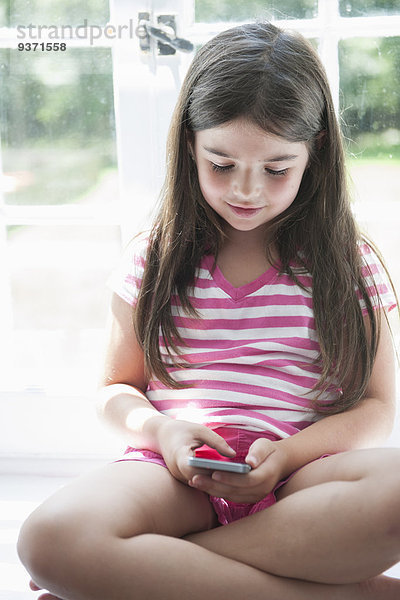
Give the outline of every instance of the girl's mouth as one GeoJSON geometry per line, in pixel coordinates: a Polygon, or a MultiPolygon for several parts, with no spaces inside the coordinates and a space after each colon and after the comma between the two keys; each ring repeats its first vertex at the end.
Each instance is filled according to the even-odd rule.
{"type": "Polygon", "coordinates": [[[263,207],[249,208],[245,208],[232,205],[228,203],[228,205],[231,209],[236,215],[241,217],[248,218],[252,217],[257,214],[261,211],[263,207]]]}

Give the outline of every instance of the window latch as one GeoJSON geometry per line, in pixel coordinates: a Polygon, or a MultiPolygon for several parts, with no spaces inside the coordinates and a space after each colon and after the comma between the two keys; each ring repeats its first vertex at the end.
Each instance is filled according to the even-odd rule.
{"type": "Polygon", "coordinates": [[[170,55],[175,54],[177,50],[185,52],[192,52],[194,47],[190,41],[176,36],[176,26],[175,15],[159,15],[157,19],[157,26],[151,24],[150,19],[150,13],[138,13],[138,25],[136,29],[136,34],[139,39],[140,47],[143,52],[149,52],[151,45],[151,37],[157,41],[157,49],[159,55],[170,55]]]}

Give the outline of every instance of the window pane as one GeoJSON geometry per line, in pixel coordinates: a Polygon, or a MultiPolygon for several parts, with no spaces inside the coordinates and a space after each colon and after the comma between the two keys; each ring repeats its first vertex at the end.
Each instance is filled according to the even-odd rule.
{"type": "Polygon", "coordinates": [[[120,249],[119,227],[79,225],[79,226],[44,225],[42,226],[21,226],[8,228],[8,246],[7,253],[10,266],[13,302],[13,315],[14,327],[18,329],[64,329],[71,328],[88,329],[105,326],[104,299],[106,287],[105,282],[120,249]]]}
{"type": "Polygon", "coordinates": [[[109,0],[87,0],[83,2],[80,0],[71,0],[54,2],[54,0],[2,0],[0,8],[0,27],[16,27],[19,25],[28,26],[30,23],[36,26],[43,25],[51,26],[52,25],[75,25],[84,24],[86,19],[88,24],[92,25],[106,23],[109,17],[109,0]]]}
{"type": "Polygon", "coordinates": [[[360,159],[378,159],[392,165],[400,164],[400,37],[389,37],[385,38],[355,38],[339,42],[340,85],[342,93],[341,102],[341,111],[347,127],[346,133],[350,139],[350,150],[360,159]]]}
{"type": "Polygon", "coordinates": [[[18,385],[23,387],[35,385],[45,389],[55,386],[55,373],[64,380],[69,379],[73,373],[77,390],[83,385],[95,385],[93,378],[101,365],[99,353],[104,349],[104,328],[107,318],[110,294],[106,286],[106,280],[118,260],[120,249],[119,226],[25,226],[8,228],[8,246],[7,250],[10,278],[14,329],[12,333],[13,366],[18,374],[18,385]]]}
{"type": "Polygon", "coordinates": [[[376,16],[380,16],[396,14],[400,14],[400,5],[399,0],[340,0],[339,5],[340,15],[344,17],[376,16]]]}
{"type": "Polygon", "coordinates": [[[269,19],[273,18],[277,19],[294,18],[312,18],[317,16],[318,8],[318,4],[317,0],[274,0],[270,1],[262,0],[196,0],[195,5],[195,21],[200,22],[231,21],[236,22],[260,18],[269,19]]]}
{"type": "Polygon", "coordinates": [[[399,225],[400,219],[400,36],[386,38],[355,38],[341,41],[339,47],[339,55],[341,98],[341,113],[346,124],[345,129],[350,154],[349,166],[354,188],[355,209],[357,218],[363,228],[377,244],[384,256],[390,269],[396,287],[400,290],[400,263],[398,259],[400,251],[399,225]]]}
{"type": "Polygon", "coordinates": [[[101,48],[75,49],[69,48],[67,52],[20,52],[8,49],[0,49],[0,85],[2,92],[0,100],[2,155],[3,159],[5,202],[11,204],[58,204],[82,201],[108,172],[116,169],[115,129],[114,117],[111,50],[101,48]]]}

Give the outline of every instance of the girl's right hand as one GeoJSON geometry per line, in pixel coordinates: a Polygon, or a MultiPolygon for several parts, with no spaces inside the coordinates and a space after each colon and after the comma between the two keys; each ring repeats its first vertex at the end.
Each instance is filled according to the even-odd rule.
{"type": "Polygon", "coordinates": [[[223,438],[206,426],[185,421],[166,418],[160,425],[158,429],[158,440],[161,453],[168,468],[172,475],[180,481],[187,483],[193,476],[196,471],[188,465],[188,458],[194,455],[195,449],[205,444],[213,448],[223,455],[232,458],[236,453],[223,438]]]}

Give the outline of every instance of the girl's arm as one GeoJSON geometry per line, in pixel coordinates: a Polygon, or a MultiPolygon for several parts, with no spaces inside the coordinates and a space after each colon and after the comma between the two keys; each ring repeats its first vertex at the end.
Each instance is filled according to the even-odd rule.
{"type": "Polygon", "coordinates": [[[145,395],[147,384],[144,372],[144,359],[142,350],[135,335],[132,320],[132,307],[114,293],[111,304],[111,322],[109,328],[109,335],[97,408],[100,416],[121,433],[130,445],[151,450],[158,451],[156,433],[157,425],[164,417],[152,407],[145,395]]]}
{"type": "Polygon", "coordinates": [[[129,445],[138,448],[151,450],[163,456],[171,472],[180,480],[186,481],[192,476],[192,470],[186,467],[187,458],[193,449],[205,443],[215,448],[223,454],[230,456],[234,453],[222,438],[204,426],[176,420],[162,414],[153,407],[146,397],[147,381],[145,375],[143,351],[135,335],[132,317],[132,307],[114,293],[111,305],[111,324],[98,403],[99,416],[104,419],[123,436],[129,445]]]}
{"type": "Polygon", "coordinates": [[[339,414],[329,416],[318,421],[292,437],[277,442],[286,454],[286,465],[283,477],[323,454],[332,454],[353,449],[377,446],[385,441],[392,430],[396,407],[395,378],[395,359],[392,339],[386,318],[382,315],[380,339],[372,372],[365,396],[355,407],[339,414]]]}

